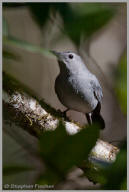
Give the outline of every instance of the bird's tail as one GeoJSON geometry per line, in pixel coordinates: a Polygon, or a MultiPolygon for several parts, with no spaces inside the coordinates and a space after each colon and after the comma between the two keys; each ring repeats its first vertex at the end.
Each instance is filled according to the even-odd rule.
{"type": "Polygon", "coordinates": [[[105,122],[103,118],[100,113],[101,105],[98,101],[98,104],[94,110],[94,112],[93,110],[90,114],[86,114],[87,119],[89,124],[95,123],[99,124],[100,128],[103,129],[105,128],[105,122]]]}

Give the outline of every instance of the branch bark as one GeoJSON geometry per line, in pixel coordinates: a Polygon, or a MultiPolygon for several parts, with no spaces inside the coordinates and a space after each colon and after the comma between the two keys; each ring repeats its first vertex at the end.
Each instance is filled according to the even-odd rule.
{"type": "MultiPolygon", "coordinates": [[[[35,97],[30,90],[29,92],[28,89],[13,78],[5,73],[3,75],[3,107],[4,121],[9,121],[14,122],[31,134],[36,137],[39,137],[42,132],[44,131],[51,130],[55,130],[59,122],[59,119],[62,117],[60,112],[57,111],[43,101],[38,101],[35,97]]],[[[93,163],[95,161],[93,160],[108,162],[112,162],[114,161],[119,150],[118,148],[106,142],[99,139],[98,140],[93,148],[89,157],[89,161],[93,163]]],[[[76,134],[80,129],[81,131],[81,127],[75,123],[63,118],[64,123],[68,134],[76,134]]]]}

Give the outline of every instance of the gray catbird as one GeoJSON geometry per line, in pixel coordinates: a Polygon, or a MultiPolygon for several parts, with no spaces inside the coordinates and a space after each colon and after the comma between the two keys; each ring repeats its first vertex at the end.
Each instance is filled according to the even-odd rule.
{"type": "Polygon", "coordinates": [[[62,52],[50,51],[57,57],[60,69],[60,73],[56,79],[55,84],[55,91],[61,103],[68,108],[66,111],[70,109],[72,109],[86,114],[87,120],[89,124],[91,124],[95,122],[100,124],[101,129],[105,128],[105,123],[101,115],[100,116],[101,105],[101,101],[103,96],[102,91],[102,89],[96,76],[91,73],[87,68],[80,56],[74,53],[69,51],[65,52],[62,52]]]}

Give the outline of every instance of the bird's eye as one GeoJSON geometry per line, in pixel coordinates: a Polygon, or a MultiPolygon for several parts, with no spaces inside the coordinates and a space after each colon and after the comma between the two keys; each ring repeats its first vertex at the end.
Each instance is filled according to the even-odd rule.
{"type": "Polygon", "coordinates": [[[73,57],[73,55],[71,54],[69,54],[69,58],[72,59],[73,57]]]}

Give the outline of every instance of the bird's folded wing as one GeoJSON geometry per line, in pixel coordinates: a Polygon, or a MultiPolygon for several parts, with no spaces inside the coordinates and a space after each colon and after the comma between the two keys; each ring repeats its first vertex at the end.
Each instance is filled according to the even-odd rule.
{"type": "Polygon", "coordinates": [[[94,94],[96,98],[100,103],[101,101],[103,96],[102,89],[98,81],[94,80],[96,81],[92,80],[90,81],[92,82],[90,82],[92,86],[94,94]]]}

